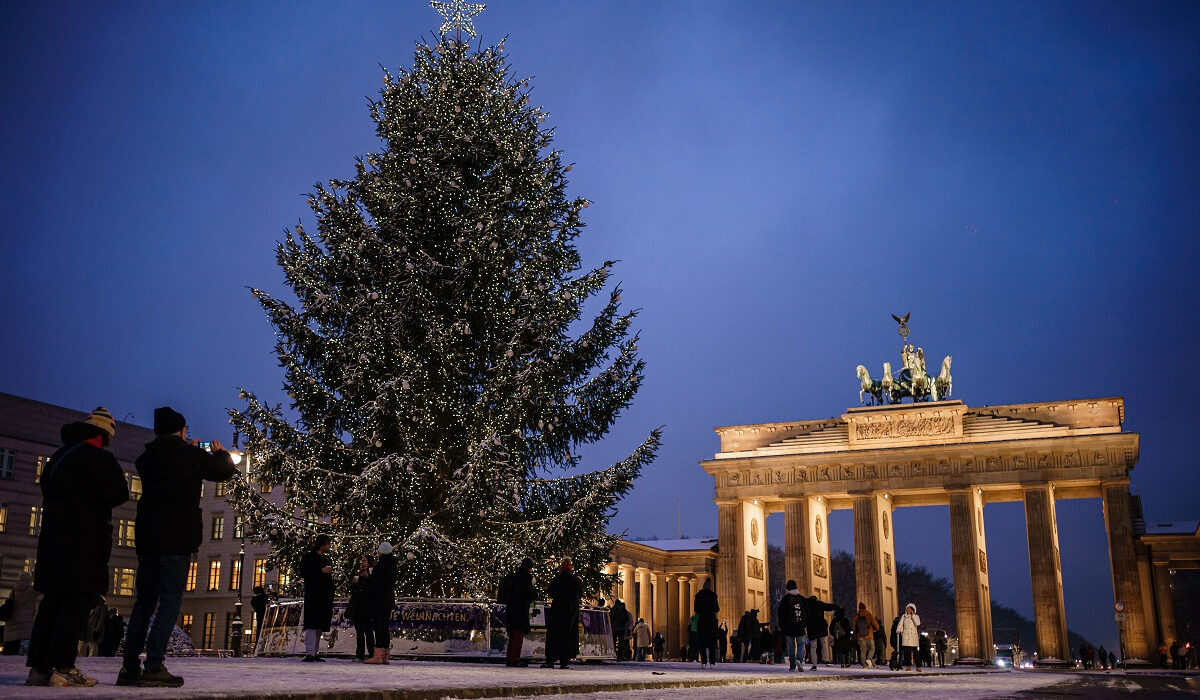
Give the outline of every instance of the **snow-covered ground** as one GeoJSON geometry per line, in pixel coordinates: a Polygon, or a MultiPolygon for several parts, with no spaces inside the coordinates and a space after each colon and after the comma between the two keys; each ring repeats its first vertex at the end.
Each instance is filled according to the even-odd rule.
{"type": "Polygon", "coordinates": [[[707,671],[696,664],[672,663],[577,664],[568,669],[508,668],[497,664],[399,661],[383,667],[367,667],[336,658],[320,664],[303,663],[296,659],[219,659],[215,658],[169,659],[167,668],[187,681],[182,689],[146,689],[113,686],[121,660],[114,658],[81,658],[78,663],[82,671],[100,680],[100,685],[86,689],[24,688],[24,657],[0,657],[0,698],[84,697],[93,699],[213,697],[317,697],[351,691],[390,690],[394,697],[482,697],[478,691],[487,689],[491,695],[566,693],[558,698],[621,696],[640,698],[787,698],[802,693],[807,697],[910,697],[964,700],[1004,697],[1012,693],[1048,686],[1063,680],[1063,674],[937,669],[919,675],[824,667],[816,672],[788,673],[786,666],[727,664],[707,671]],[[673,693],[667,684],[677,684],[673,693]]]}

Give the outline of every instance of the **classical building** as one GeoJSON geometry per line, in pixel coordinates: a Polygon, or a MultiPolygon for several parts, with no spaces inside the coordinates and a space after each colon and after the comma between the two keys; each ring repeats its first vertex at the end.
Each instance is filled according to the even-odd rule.
{"type": "Polygon", "coordinates": [[[970,408],[960,401],[934,401],[855,408],[831,419],[719,427],[721,451],[701,465],[713,478],[719,514],[718,592],[731,625],[736,611],[762,605],[769,599],[764,519],[769,512],[784,512],[786,575],[799,583],[801,590],[827,599],[832,588],[829,563],[828,513],[840,509],[853,510],[857,597],[889,621],[898,611],[895,547],[894,509],[910,506],[946,505],[950,508],[954,586],[960,657],[984,662],[992,658],[989,571],[983,513],[989,503],[1020,500],[1025,507],[1038,650],[1043,663],[1059,663],[1072,658],[1068,647],[1055,504],[1062,499],[1097,498],[1103,501],[1115,600],[1122,602],[1126,655],[1132,659],[1151,659],[1152,642],[1166,629],[1161,592],[1156,596],[1150,569],[1169,566],[1178,541],[1135,533],[1135,510],[1141,509],[1130,493],[1130,473],[1138,459],[1139,435],[1122,430],[1125,406],[1119,397],[970,408]]]}

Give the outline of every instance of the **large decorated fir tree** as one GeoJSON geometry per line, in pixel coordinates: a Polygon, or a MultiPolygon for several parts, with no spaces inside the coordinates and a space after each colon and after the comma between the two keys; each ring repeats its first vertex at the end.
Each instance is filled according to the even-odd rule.
{"type": "Polygon", "coordinates": [[[230,495],[254,537],[270,542],[277,566],[292,568],[317,534],[330,534],[344,563],[387,539],[397,547],[400,595],[473,596],[491,594],[499,576],[528,554],[544,573],[569,553],[590,592],[610,584],[602,572],[614,540],[606,531],[615,506],[656,451],[660,437],[656,430],[627,458],[602,470],[586,471],[578,449],[603,437],[642,383],[643,369],[631,328],[635,312],[621,309],[619,288],[608,285],[613,262],[585,271],[575,245],[587,200],[567,197],[567,171],[541,108],[530,104],[529,81],[510,77],[502,45],[480,48],[446,37],[416,46],[412,70],[383,74],[384,88],[370,109],[381,143],[378,152],[356,158],[355,177],[317,185],[309,201],[317,222],[315,235],[298,225],[278,247],[277,260],[298,302],[293,305],[254,288],[278,335],[276,348],[291,406],[270,405],[244,390],[247,407],[229,412],[251,460],[250,481],[234,486],[230,495]],[[258,483],[280,488],[284,496],[281,507],[262,494],[258,483]],[[590,316],[583,315],[587,301],[606,292],[590,316]]]}

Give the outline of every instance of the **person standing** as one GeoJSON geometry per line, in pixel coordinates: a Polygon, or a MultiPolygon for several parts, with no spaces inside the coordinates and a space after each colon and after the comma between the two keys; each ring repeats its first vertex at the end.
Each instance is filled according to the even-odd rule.
{"type": "Polygon", "coordinates": [[[105,599],[102,595],[97,595],[93,601],[93,606],[90,610],[79,639],[78,648],[78,656],[93,657],[99,655],[100,645],[104,637],[105,625],[108,609],[105,599]]]}
{"type": "Polygon", "coordinates": [[[725,622],[723,620],[718,627],[718,658],[721,663],[725,663],[727,659],[728,635],[728,628],[725,622]]]}
{"type": "Polygon", "coordinates": [[[254,624],[254,641],[256,645],[261,637],[261,631],[265,618],[269,597],[262,586],[254,586],[250,604],[255,617],[254,624]]]}
{"type": "Polygon", "coordinates": [[[758,625],[757,618],[747,610],[740,619],[736,630],[739,644],[741,651],[739,655],[742,662],[746,662],[750,661],[751,652],[756,640],[758,631],[758,625]]]}
{"type": "Polygon", "coordinates": [[[872,666],[874,667],[886,663],[888,640],[887,634],[883,629],[882,623],[876,617],[876,621],[878,626],[875,631],[873,640],[875,648],[875,653],[872,666]]]}
{"type": "Polygon", "coordinates": [[[875,635],[879,630],[879,624],[864,602],[859,602],[858,611],[851,625],[860,650],[860,660],[864,668],[875,668],[875,635]]]}
{"type": "Polygon", "coordinates": [[[666,641],[664,635],[660,632],[654,634],[652,642],[652,646],[655,662],[661,662],[666,660],[665,651],[666,641]]]}
{"type": "Polygon", "coordinates": [[[628,637],[629,611],[622,600],[617,599],[610,610],[610,624],[612,629],[613,641],[618,662],[628,660],[628,637]]]}
{"type": "Polygon", "coordinates": [[[897,632],[903,657],[902,661],[906,671],[913,671],[914,658],[917,672],[921,672],[921,660],[918,650],[920,635],[919,628],[921,622],[916,610],[915,604],[910,603],[906,605],[904,614],[900,616],[897,632]]]}
{"type": "Polygon", "coordinates": [[[118,674],[116,685],[150,687],[180,687],[184,679],[169,673],[163,663],[167,645],[179,615],[191,557],[197,552],[203,536],[202,512],[199,503],[203,481],[224,482],[238,473],[230,456],[219,441],[211,441],[211,452],[188,438],[188,427],[183,416],[168,406],[154,409],[154,438],[135,462],[142,485],[142,495],[138,502],[135,526],[138,563],[135,603],[129,616],[122,667],[118,674]],[[144,669],[139,658],[144,648],[146,655],[144,669]]]}
{"type": "Polygon", "coordinates": [[[720,610],[712,579],[707,577],[702,588],[694,597],[693,608],[697,616],[697,634],[701,666],[715,665],[717,661],[718,619],[717,615],[720,610]]]}
{"type": "Polygon", "coordinates": [[[1098,670],[1106,670],[1108,652],[1102,644],[1096,652],[1096,657],[1098,664],[1098,670]]]}
{"type": "Polygon", "coordinates": [[[384,541],[377,547],[378,560],[370,575],[369,604],[368,614],[373,624],[374,655],[362,663],[376,665],[386,665],[390,663],[391,621],[395,606],[395,590],[397,571],[393,548],[390,542],[384,541]]]}
{"type": "Polygon", "coordinates": [[[111,509],[129,500],[124,471],[107,448],[117,425],[108,410],[98,407],[84,421],[65,424],[60,432],[63,443],[46,464],[40,482],[43,504],[33,588],[44,595],[34,619],[26,665],[31,668],[25,685],[92,687],[97,681],[84,675],[75,666],[78,638],[95,596],[107,591],[111,581],[108,564],[112,548],[111,509]]]}
{"type": "Polygon", "coordinates": [[[27,571],[21,571],[9,597],[12,607],[9,618],[4,626],[4,634],[3,655],[20,655],[23,642],[30,638],[35,616],[42,597],[33,587],[33,575],[27,571]]]}
{"type": "Polygon", "coordinates": [[[844,668],[849,668],[851,652],[855,642],[848,619],[843,608],[839,606],[835,611],[829,630],[833,639],[833,649],[834,661],[844,668]]]}
{"type": "Polygon", "coordinates": [[[359,559],[357,572],[352,580],[352,591],[343,616],[354,624],[356,643],[356,650],[354,660],[360,662],[374,656],[374,647],[373,630],[368,610],[371,562],[369,557],[363,556],[359,559]]]}
{"type": "Polygon", "coordinates": [[[117,608],[114,607],[109,609],[105,624],[105,628],[103,640],[100,646],[100,656],[111,657],[115,657],[118,649],[125,633],[125,624],[117,608]]]}
{"type": "Polygon", "coordinates": [[[638,617],[632,631],[633,642],[635,649],[635,655],[634,660],[638,662],[644,662],[652,643],[651,632],[650,628],[643,618],[638,617]]]}
{"type": "Polygon", "coordinates": [[[572,562],[570,557],[564,557],[557,573],[550,584],[549,591],[551,602],[547,615],[547,623],[546,662],[541,666],[551,669],[557,660],[561,669],[569,668],[569,661],[578,654],[578,632],[580,603],[583,593],[582,583],[572,572],[572,562]]]}
{"type": "MultiPolygon", "coordinates": [[[[505,627],[507,635],[506,666],[513,667],[528,666],[528,661],[521,659],[524,638],[531,631],[530,618],[530,606],[536,598],[533,571],[534,563],[531,558],[525,556],[517,568],[502,579],[498,589],[498,602],[505,606],[505,627]]],[[[619,603],[613,607],[613,611],[624,610],[624,606],[619,603]]]]}
{"type": "Polygon", "coordinates": [[[305,646],[306,654],[302,661],[307,662],[325,661],[319,654],[319,647],[322,634],[329,631],[332,621],[332,611],[334,592],[332,573],[332,561],[328,554],[332,545],[331,538],[325,534],[319,534],[315,540],[313,546],[301,559],[298,569],[298,574],[304,581],[303,625],[305,633],[305,646]]]}
{"type": "Polygon", "coordinates": [[[828,654],[828,623],[825,617],[825,612],[836,610],[837,606],[833,604],[823,602],[814,595],[806,598],[805,618],[808,638],[808,650],[812,666],[810,670],[817,671],[817,663],[825,663],[825,658],[828,654]]]}
{"type": "Polygon", "coordinates": [[[786,584],[786,593],[781,599],[777,609],[780,630],[784,637],[785,652],[788,658],[790,671],[803,672],[803,658],[800,650],[805,641],[806,629],[805,622],[806,600],[800,595],[795,580],[788,580],[786,584]]]}
{"type": "Polygon", "coordinates": [[[947,635],[945,630],[939,629],[934,636],[934,649],[937,657],[937,661],[940,668],[945,668],[945,662],[948,643],[947,635]]]}

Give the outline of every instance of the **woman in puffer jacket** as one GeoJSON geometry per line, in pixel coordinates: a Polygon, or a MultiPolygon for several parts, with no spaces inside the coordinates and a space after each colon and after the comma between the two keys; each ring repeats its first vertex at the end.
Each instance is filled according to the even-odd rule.
{"type": "Polygon", "coordinates": [[[920,657],[917,652],[920,638],[919,628],[921,621],[916,611],[915,603],[909,603],[900,618],[897,630],[901,646],[903,662],[906,671],[911,671],[915,660],[917,672],[921,672],[920,657]]]}

